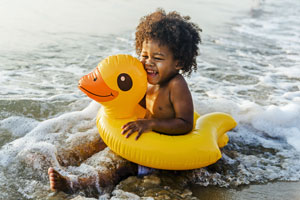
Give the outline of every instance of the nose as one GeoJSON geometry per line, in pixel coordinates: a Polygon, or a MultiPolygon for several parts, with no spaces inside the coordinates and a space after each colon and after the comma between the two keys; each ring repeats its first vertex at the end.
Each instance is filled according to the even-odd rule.
{"type": "Polygon", "coordinates": [[[153,66],[154,64],[152,60],[152,59],[149,58],[145,60],[145,65],[148,66],[153,66]]]}

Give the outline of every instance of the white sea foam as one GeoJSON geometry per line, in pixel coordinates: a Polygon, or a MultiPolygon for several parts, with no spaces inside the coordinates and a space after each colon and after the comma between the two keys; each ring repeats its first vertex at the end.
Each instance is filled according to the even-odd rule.
{"type": "MultiPolygon", "coordinates": [[[[269,106],[260,106],[252,102],[248,101],[243,102],[241,105],[237,105],[231,101],[218,98],[217,100],[211,100],[195,102],[195,109],[201,114],[219,111],[229,113],[235,118],[237,122],[243,126],[243,124],[251,125],[251,127],[256,129],[256,131],[261,131],[271,137],[276,137],[285,138],[295,149],[299,150],[300,146],[299,140],[300,138],[300,105],[293,103],[281,106],[277,106],[273,105],[269,106]]],[[[268,141],[272,143],[272,140],[268,141]]],[[[251,129],[250,132],[251,135],[251,129]]]]}
{"type": "Polygon", "coordinates": [[[282,137],[286,138],[288,143],[292,145],[296,150],[300,151],[300,123],[299,125],[300,117],[300,106],[296,104],[289,104],[281,107],[275,106],[270,106],[262,113],[257,114],[251,123],[256,129],[264,132],[271,137],[282,137]]]}
{"type": "MultiPolygon", "coordinates": [[[[19,128],[14,130],[14,134],[25,135],[25,136],[15,140],[8,144],[3,147],[0,151],[0,162],[2,166],[7,166],[14,161],[15,156],[20,152],[24,151],[28,151],[28,149],[43,149],[39,147],[48,146],[46,145],[42,145],[41,142],[49,143],[50,146],[54,144],[62,143],[70,137],[76,137],[71,134],[80,135],[84,131],[89,131],[90,128],[95,127],[95,123],[94,119],[99,108],[99,104],[93,101],[88,107],[81,111],[77,111],[64,114],[59,116],[55,118],[49,119],[39,123],[33,120],[29,124],[29,120],[25,118],[16,118],[17,120],[14,121],[15,118],[10,118],[2,122],[5,128],[10,128],[17,127],[19,123],[21,125],[19,128]],[[25,128],[21,126],[25,123],[25,128]],[[26,131],[31,130],[30,133],[26,131]]],[[[49,151],[55,154],[49,147],[48,149],[49,151]]]]}
{"type": "Polygon", "coordinates": [[[34,119],[30,118],[14,116],[13,116],[0,121],[0,128],[6,129],[7,130],[15,137],[19,137],[23,136],[29,132],[40,123],[34,119]]]}

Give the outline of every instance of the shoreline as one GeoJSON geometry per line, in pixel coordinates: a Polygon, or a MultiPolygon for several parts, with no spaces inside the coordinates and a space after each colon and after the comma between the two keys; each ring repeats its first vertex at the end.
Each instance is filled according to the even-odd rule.
{"type": "Polygon", "coordinates": [[[279,181],[269,182],[265,184],[252,184],[240,186],[236,188],[222,188],[214,186],[210,186],[206,187],[197,185],[192,185],[191,190],[194,196],[200,199],[223,200],[229,200],[238,199],[249,200],[256,199],[260,200],[267,199],[273,200],[292,199],[300,199],[300,190],[299,192],[300,185],[300,181],[293,182],[279,181]]]}
{"type": "MultiPolygon", "coordinates": [[[[300,192],[297,190],[300,186],[300,182],[286,182],[276,181],[263,184],[253,184],[240,186],[233,188],[222,188],[215,186],[207,186],[191,185],[183,190],[181,195],[180,193],[179,195],[186,199],[208,200],[250,200],[254,199],[261,200],[276,200],[291,199],[296,200],[300,199],[300,192]]],[[[151,199],[156,197],[159,199],[163,196],[150,196],[153,194],[159,194],[154,192],[153,191],[149,193],[150,195],[140,196],[139,197],[138,192],[116,189],[112,194],[111,198],[114,199],[122,198],[123,199],[144,199],[151,198],[151,199]]],[[[71,196],[61,193],[53,199],[70,198],[73,200],[93,200],[97,198],[90,198],[79,195],[71,196]]],[[[163,192],[165,199],[172,199],[172,195],[171,196],[167,191],[163,192]]],[[[176,189],[171,193],[175,196],[178,195],[176,189]]],[[[109,195],[104,195],[106,199],[110,199],[109,195]]],[[[147,180],[151,182],[151,179],[147,180]]]]}

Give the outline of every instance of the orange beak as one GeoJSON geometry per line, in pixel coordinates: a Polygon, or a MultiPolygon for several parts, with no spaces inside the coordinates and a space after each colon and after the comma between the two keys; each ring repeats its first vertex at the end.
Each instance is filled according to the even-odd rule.
{"type": "Polygon", "coordinates": [[[107,85],[104,81],[98,68],[98,66],[94,71],[82,77],[79,81],[78,88],[83,92],[89,97],[94,100],[101,103],[101,102],[105,102],[110,101],[114,99],[118,96],[118,91],[116,91],[107,86],[107,85]]]}

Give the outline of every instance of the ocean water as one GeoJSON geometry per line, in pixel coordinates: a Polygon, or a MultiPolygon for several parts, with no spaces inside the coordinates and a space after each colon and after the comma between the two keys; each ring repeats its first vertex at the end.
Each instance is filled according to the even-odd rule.
{"type": "MultiPolygon", "coordinates": [[[[243,185],[263,184],[278,181],[300,181],[300,23],[300,1],[284,0],[247,1],[243,3],[216,1],[194,0],[187,3],[176,1],[154,2],[126,1],[118,0],[113,4],[105,0],[71,1],[4,1],[0,2],[0,163],[0,199],[51,199],[47,178],[47,167],[52,166],[61,167],[79,164],[82,160],[69,158],[76,155],[76,147],[95,141],[98,135],[95,123],[95,116],[100,106],[81,93],[77,88],[78,79],[94,69],[99,61],[109,55],[124,53],[136,56],[134,50],[134,29],[140,17],[159,7],[164,7],[167,11],[175,9],[190,17],[203,28],[201,54],[198,58],[198,71],[186,78],[193,96],[195,110],[202,114],[217,111],[230,113],[238,122],[238,126],[228,133],[230,140],[228,145],[222,150],[223,158],[211,167],[195,170],[189,174],[194,183],[201,186],[216,186],[220,188],[237,187],[243,185]]],[[[295,198],[300,198],[300,194],[296,194],[295,198]]]]}

